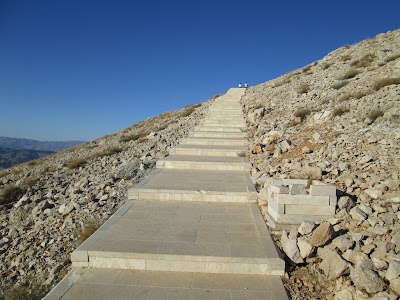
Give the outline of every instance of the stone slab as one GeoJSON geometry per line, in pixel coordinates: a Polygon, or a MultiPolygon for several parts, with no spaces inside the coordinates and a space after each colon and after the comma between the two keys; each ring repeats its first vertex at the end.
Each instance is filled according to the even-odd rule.
{"type": "Polygon", "coordinates": [[[88,299],[104,300],[115,299],[172,299],[176,300],[197,299],[265,299],[284,300],[289,299],[286,291],[279,276],[225,274],[215,274],[192,272],[174,272],[107,269],[79,269],[74,269],[43,299],[47,300],[88,299]]]}
{"type": "MultiPolygon", "coordinates": [[[[102,231],[98,236],[89,238],[77,251],[85,251],[89,257],[81,256],[82,262],[88,262],[87,267],[108,268],[159,270],[170,271],[189,270],[206,272],[247,273],[278,275],[283,275],[284,265],[277,252],[256,204],[191,203],[183,202],[135,201],[133,205],[115,224],[106,231],[102,231]]],[[[72,263],[80,263],[78,255],[72,263]]]]}
{"type": "Polygon", "coordinates": [[[252,165],[244,158],[237,156],[211,156],[189,155],[173,155],[157,161],[156,167],[160,169],[183,169],[206,170],[230,170],[245,171],[249,171],[252,165]]]}
{"type": "Polygon", "coordinates": [[[188,138],[182,139],[181,143],[183,144],[196,145],[227,145],[246,146],[248,143],[247,139],[240,138],[196,138],[192,137],[194,138],[188,138]]]}
{"type": "Polygon", "coordinates": [[[252,184],[248,173],[241,171],[186,170],[163,169],[153,175],[150,180],[143,184],[136,185],[128,191],[128,198],[132,200],[138,199],[169,200],[206,201],[218,201],[218,197],[225,201],[229,201],[229,197],[234,201],[244,201],[248,200],[257,201],[257,192],[252,184]]]}

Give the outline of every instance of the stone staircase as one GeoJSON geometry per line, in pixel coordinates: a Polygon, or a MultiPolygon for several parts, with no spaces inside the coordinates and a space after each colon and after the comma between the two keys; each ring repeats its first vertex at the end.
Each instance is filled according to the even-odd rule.
{"type": "Polygon", "coordinates": [[[219,97],[211,107],[203,123],[196,128],[193,133],[170,151],[170,156],[158,161],[156,170],[128,191],[128,201],[97,231],[71,254],[73,269],[45,299],[84,299],[96,295],[95,299],[277,299],[287,299],[280,277],[284,274],[284,261],[279,257],[256,203],[257,195],[249,177],[250,164],[241,154],[247,147],[244,119],[239,101],[245,89],[231,89],[223,96],[219,97]]]}

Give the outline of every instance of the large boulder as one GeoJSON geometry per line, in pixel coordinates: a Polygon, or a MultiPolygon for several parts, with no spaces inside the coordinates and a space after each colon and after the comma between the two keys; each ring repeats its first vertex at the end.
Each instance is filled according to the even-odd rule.
{"type": "Polygon", "coordinates": [[[354,268],[352,267],[350,271],[350,278],[358,290],[367,292],[368,294],[372,294],[380,292],[385,288],[385,283],[381,277],[373,270],[373,264],[371,260],[364,260],[356,264],[354,268]]]}
{"type": "Polygon", "coordinates": [[[297,240],[295,236],[293,239],[293,236],[289,236],[285,229],[283,230],[281,238],[282,249],[290,260],[295,263],[303,263],[303,259],[301,256],[299,249],[297,245],[297,240]]]}
{"type": "Polygon", "coordinates": [[[315,247],[319,247],[324,245],[333,238],[332,237],[332,236],[334,232],[333,226],[328,222],[323,222],[325,223],[320,224],[313,232],[311,236],[310,244],[315,247]]]}
{"type": "Polygon", "coordinates": [[[348,263],[343,259],[340,256],[336,251],[330,251],[329,253],[325,255],[319,267],[325,274],[328,278],[332,279],[336,279],[340,277],[342,275],[348,272],[349,267],[349,263],[348,263]]]}

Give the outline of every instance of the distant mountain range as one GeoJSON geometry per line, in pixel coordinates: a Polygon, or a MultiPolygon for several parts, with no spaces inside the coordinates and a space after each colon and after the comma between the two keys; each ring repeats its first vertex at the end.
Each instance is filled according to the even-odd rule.
{"type": "Polygon", "coordinates": [[[41,141],[29,139],[15,138],[6,137],[0,136],[0,148],[8,148],[17,150],[20,149],[25,149],[43,151],[47,151],[56,152],[78,145],[84,143],[84,141],[41,141]]]}
{"type": "Polygon", "coordinates": [[[55,153],[56,152],[24,149],[17,150],[8,148],[1,148],[0,146],[0,170],[8,168],[14,165],[22,163],[55,153]]]}
{"type": "Polygon", "coordinates": [[[82,141],[42,141],[27,139],[4,137],[0,136],[0,170],[11,167],[11,166],[33,160],[80,144],[85,143],[82,141]]]}

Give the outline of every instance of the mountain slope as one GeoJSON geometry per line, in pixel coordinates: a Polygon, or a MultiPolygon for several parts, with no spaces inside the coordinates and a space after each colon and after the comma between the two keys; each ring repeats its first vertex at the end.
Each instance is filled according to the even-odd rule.
{"type": "MultiPolygon", "coordinates": [[[[400,29],[355,44],[342,47],[330,53],[320,60],[268,82],[250,88],[242,99],[247,118],[251,147],[249,157],[253,165],[252,174],[254,181],[260,190],[266,186],[270,177],[288,178],[317,179],[336,185],[339,195],[335,218],[330,220],[332,230],[336,232],[326,245],[312,248],[312,253],[300,258],[306,264],[293,269],[287,274],[286,286],[294,299],[357,299],[375,296],[393,300],[400,291],[400,282],[399,271],[400,241],[400,130],[400,29]]],[[[310,241],[310,235],[294,232],[290,236],[299,247],[310,241]]],[[[278,233],[276,237],[278,245],[285,242],[278,233]]],[[[267,201],[260,201],[261,208],[264,213],[267,201]]],[[[288,261],[293,258],[293,253],[288,253],[288,261]]]]}

